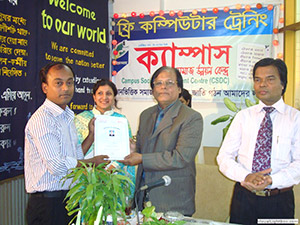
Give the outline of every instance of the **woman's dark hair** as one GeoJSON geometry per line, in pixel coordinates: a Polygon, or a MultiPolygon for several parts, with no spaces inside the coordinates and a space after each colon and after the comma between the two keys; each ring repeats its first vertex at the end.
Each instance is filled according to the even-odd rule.
{"type": "Polygon", "coordinates": [[[281,83],[283,87],[282,94],[280,95],[283,95],[285,93],[287,84],[287,68],[285,62],[280,59],[267,58],[263,58],[254,65],[253,72],[253,81],[255,78],[255,73],[257,68],[259,67],[272,66],[276,67],[280,76],[281,83]]]}
{"type": "Polygon", "coordinates": [[[105,79],[101,79],[97,81],[93,87],[93,95],[95,95],[99,87],[102,86],[108,85],[113,90],[114,98],[115,98],[114,105],[118,110],[119,108],[117,106],[117,102],[116,97],[118,93],[117,89],[115,85],[112,81],[109,80],[104,78],[105,79]]]}
{"type": "Polygon", "coordinates": [[[182,88],[181,97],[182,97],[188,102],[188,106],[191,107],[192,97],[192,95],[187,91],[189,90],[183,89],[182,88]]]}
{"type": "Polygon", "coordinates": [[[174,73],[176,75],[177,85],[182,91],[183,89],[183,81],[182,76],[178,69],[172,67],[164,66],[162,67],[161,67],[155,71],[151,78],[150,85],[152,90],[154,86],[154,84],[153,83],[156,78],[161,72],[166,71],[174,73]]]}

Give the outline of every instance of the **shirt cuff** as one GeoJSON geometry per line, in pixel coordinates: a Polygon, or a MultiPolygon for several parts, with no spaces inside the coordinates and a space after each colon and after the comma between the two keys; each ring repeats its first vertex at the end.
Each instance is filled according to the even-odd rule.
{"type": "Polygon", "coordinates": [[[268,186],[271,186],[267,188],[269,188],[272,189],[280,187],[282,184],[283,183],[279,181],[281,180],[279,175],[273,174],[275,175],[270,175],[272,179],[272,184],[268,186]]]}
{"type": "Polygon", "coordinates": [[[248,171],[244,169],[243,169],[239,175],[238,180],[240,182],[245,181],[246,177],[250,174],[249,171],[248,171]]]}
{"type": "Polygon", "coordinates": [[[154,154],[142,154],[142,160],[141,164],[143,165],[144,170],[146,170],[152,168],[153,164],[153,160],[156,160],[154,154]]]}
{"type": "Polygon", "coordinates": [[[66,163],[65,164],[68,170],[76,167],[77,165],[77,159],[72,157],[67,156],[66,159],[66,163]]]}

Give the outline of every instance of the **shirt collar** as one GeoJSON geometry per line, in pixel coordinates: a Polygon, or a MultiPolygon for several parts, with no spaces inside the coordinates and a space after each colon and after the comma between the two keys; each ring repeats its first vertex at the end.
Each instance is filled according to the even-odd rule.
{"type": "Polygon", "coordinates": [[[158,105],[157,104],[158,108],[158,112],[159,112],[163,111],[165,115],[167,111],[174,105],[176,101],[175,101],[172,103],[164,109],[163,109],[158,105]]]}
{"type": "MultiPolygon", "coordinates": [[[[282,96],[277,102],[272,105],[272,108],[273,106],[276,110],[277,111],[280,113],[284,113],[285,104],[282,98],[282,96]]],[[[264,107],[271,107],[266,105],[261,101],[259,101],[258,108],[257,107],[259,113],[260,112],[262,111],[264,107]]]]}
{"type": "Polygon", "coordinates": [[[114,112],[115,111],[111,110],[104,112],[104,114],[100,114],[102,113],[100,111],[96,109],[96,108],[95,106],[92,110],[93,114],[96,115],[106,115],[111,116],[114,112]]]}
{"type": "Polygon", "coordinates": [[[61,108],[61,107],[54,103],[50,100],[46,98],[46,99],[44,103],[45,107],[56,117],[64,115],[68,120],[73,120],[74,116],[74,112],[67,106],[66,106],[65,110],[61,108]]]}

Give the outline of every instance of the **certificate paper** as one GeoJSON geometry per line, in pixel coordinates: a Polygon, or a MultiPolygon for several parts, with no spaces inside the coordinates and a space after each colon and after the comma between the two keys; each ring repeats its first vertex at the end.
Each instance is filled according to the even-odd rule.
{"type": "Polygon", "coordinates": [[[100,155],[108,155],[110,160],[123,160],[125,156],[130,154],[129,142],[129,138],[128,123],[126,118],[101,115],[96,116],[95,125],[95,156],[100,155]]]}

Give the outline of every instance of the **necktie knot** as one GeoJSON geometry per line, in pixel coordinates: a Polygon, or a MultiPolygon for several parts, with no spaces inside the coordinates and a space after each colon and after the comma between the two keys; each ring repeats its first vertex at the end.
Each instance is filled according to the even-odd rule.
{"type": "Polygon", "coordinates": [[[274,107],[264,107],[263,109],[265,110],[267,114],[271,114],[275,109],[274,107]]]}
{"type": "Polygon", "coordinates": [[[164,114],[163,110],[161,111],[160,111],[158,116],[158,120],[161,120],[163,118],[164,114]]]}

